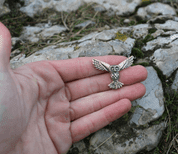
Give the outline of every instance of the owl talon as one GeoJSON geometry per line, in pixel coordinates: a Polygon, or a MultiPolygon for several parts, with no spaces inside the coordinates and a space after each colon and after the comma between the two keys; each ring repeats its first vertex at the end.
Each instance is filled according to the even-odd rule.
{"type": "Polygon", "coordinates": [[[113,89],[117,89],[122,87],[124,84],[118,81],[115,81],[111,82],[108,86],[113,89]]]}

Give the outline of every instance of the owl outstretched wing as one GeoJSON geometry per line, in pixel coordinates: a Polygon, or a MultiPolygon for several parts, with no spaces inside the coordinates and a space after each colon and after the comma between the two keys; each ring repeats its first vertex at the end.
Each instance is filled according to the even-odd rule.
{"type": "Polygon", "coordinates": [[[110,65],[106,63],[96,59],[94,59],[92,60],[95,67],[96,68],[99,70],[105,71],[109,71],[109,69],[110,65]]]}
{"type": "Polygon", "coordinates": [[[120,69],[121,70],[127,68],[133,64],[133,61],[134,57],[132,56],[128,58],[122,62],[118,65],[120,69]]]}

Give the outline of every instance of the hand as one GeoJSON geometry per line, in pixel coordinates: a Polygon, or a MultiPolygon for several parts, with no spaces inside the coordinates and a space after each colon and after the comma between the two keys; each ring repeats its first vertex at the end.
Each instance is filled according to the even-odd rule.
{"type": "MultiPolygon", "coordinates": [[[[129,111],[131,107],[131,101],[141,97],[145,94],[145,87],[140,82],[146,79],[147,75],[147,72],[145,68],[141,66],[133,66],[121,71],[119,81],[125,83],[124,87],[117,90],[113,90],[109,89],[108,85],[111,81],[110,74],[102,71],[96,70],[92,64],[92,58],[90,57],[72,59],[68,60],[52,61],[41,61],[27,64],[14,70],[10,69],[9,56],[10,58],[11,42],[10,33],[3,24],[0,24],[0,154],[12,153],[25,154],[40,154],[44,153],[49,154],[59,154],[66,153],[72,144],[82,139],[112,122],[120,117],[129,111]]],[[[126,57],[118,56],[104,56],[96,58],[110,64],[117,64],[126,59],[126,57]]]]}

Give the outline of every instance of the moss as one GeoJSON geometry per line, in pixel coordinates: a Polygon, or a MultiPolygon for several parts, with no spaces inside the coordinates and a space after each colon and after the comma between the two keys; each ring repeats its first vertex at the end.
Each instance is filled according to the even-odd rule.
{"type": "Polygon", "coordinates": [[[147,44],[145,43],[154,39],[154,37],[150,34],[149,34],[142,40],[143,42],[143,43],[147,44]]]}
{"type": "Polygon", "coordinates": [[[76,50],[77,50],[81,47],[77,46],[73,49],[76,50]]]}
{"type": "Polygon", "coordinates": [[[145,66],[149,66],[149,63],[147,62],[141,62],[143,63],[138,63],[138,65],[141,65],[147,67],[145,66]]]}
{"type": "Polygon", "coordinates": [[[119,32],[117,32],[116,35],[115,39],[116,39],[120,40],[124,42],[128,37],[126,35],[119,32]]]}
{"type": "Polygon", "coordinates": [[[149,35],[150,34],[155,33],[157,29],[156,28],[152,28],[148,30],[149,35]]]}
{"type": "Polygon", "coordinates": [[[133,48],[132,51],[132,55],[139,58],[143,58],[144,54],[139,48],[133,48]]]}

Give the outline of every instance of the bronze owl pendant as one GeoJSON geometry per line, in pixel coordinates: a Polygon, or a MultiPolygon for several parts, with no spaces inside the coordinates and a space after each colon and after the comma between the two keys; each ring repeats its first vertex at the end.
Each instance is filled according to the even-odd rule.
{"type": "Polygon", "coordinates": [[[119,71],[123,70],[123,69],[127,68],[133,64],[133,61],[134,57],[132,56],[128,58],[119,64],[117,65],[110,65],[106,63],[99,60],[95,59],[92,60],[95,67],[96,68],[99,70],[106,71],[107,71],[111,73],[111,79],[113,80],[108,86],[113,89],[117,89],[122,87],[124,85],[123,83],[118,81],[119,77],[119,71]]]}

